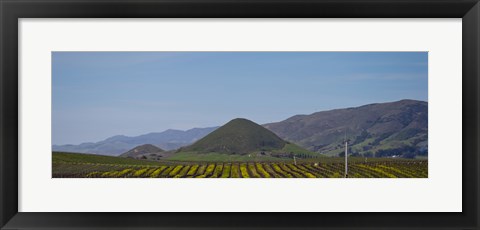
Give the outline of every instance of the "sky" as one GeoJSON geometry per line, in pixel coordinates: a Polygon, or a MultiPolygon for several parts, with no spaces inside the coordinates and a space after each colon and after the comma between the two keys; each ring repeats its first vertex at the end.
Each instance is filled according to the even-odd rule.
{"type": "Polygon", "coordinates": [[[408,99],[428,101],[428,52],[422,52],[52,52],[52,144],[75,144],[100,141],[115,135],[133,136],[170,129],[186,130],[191,128],[220,126],[235,118],[246,118],[260,124],[281,121],[298,114],[309,114],[320,111],[408,99]]]}

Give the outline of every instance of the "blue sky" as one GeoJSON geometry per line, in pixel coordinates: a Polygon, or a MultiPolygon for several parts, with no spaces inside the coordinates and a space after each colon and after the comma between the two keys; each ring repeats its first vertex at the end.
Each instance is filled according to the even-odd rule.
{"type": "Polygon", "coordinates": [[[186,130],[191,128],[219,126],[237,117],[247,118],[260,124],[279,121],[298,114],[307,114],[330,109],[358,106],[371,103],[395,101],[402,99],[428,100],[428,53],[424,52],[52,52],[52,144],[78,144],[84,142],[99,141],[114,135],[132,136],[172,129],[186,130]]]}

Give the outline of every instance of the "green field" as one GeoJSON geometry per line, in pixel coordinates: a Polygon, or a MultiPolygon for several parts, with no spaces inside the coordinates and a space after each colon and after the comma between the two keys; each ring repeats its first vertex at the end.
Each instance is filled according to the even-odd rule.
{"type": "Polygon", "coordinates": [[[134,159],[130,158],[116,157],[99,155],[89,154],[71,153],[57,152],[53,152],[52,157],[52,161],[55,163],[83,163],[104,164],[127,165],[162,165],[157,161],[150,161],[134,159]]]}
{"type": "MultiPolygon", "coordinates": [[[[66,153],[54,152],[52,160],[52,178],[59,178],[339,178],[344,176],[344,159],[329,157],[298,159],[295,165],[292,159],[277,158],[275,162],[271,159],[258,157],[257,162],[253,157],[243,156],[238,156],[227,161],[225,157],[215,154],[211,154],[211,162],[195,161],[186,156],[183,162],[181,157],[172,161],[151,161],[86,154],[66,153]]],[[[353,158],[349,159],[349,177],[354,178],[428,178],[428,160],[413,160],[386,158],[353,158]]]]}
{"type": "Polygon", "coordinates": [[[285,159],[276,157],[268,156],[262,156],[258,153],[254,153],[246,155],[233,155],[211,152],[213,153],[208,153],[186,152],[180,152],[176,153],[168,158],[169,161],[176,161],[189,162],[193,161],[206,162],[242,162],[261,161],[265,162],[274,161],[281,161],[292,160],[290,159],[285,159]]]}

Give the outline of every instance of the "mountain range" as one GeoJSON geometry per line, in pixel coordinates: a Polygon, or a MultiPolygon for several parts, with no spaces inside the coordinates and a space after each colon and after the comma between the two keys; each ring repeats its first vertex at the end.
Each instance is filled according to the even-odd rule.
{"type": "Polygon", "coordinates": [[[182,149],[179,151],[216,152],[221,152],[233,154],[240,154],[263,149],[277,150],[287,145],[303,152],[303,149],[329,156],[342,156],[344,149],[344,140],[348,140],[351,154],[369,156],[398,156],[409,157],[428,154],[428,103],[423,101],[409,100],[402,100],[394,102],[370,104],[364,106],[318,112],[307,115],[297,115],[282,121],[263,125],[265,129],[251,121],[244,119],[234,119],[222,127],[200,128],[191,129],[186,131],[170,130],[159,133],[152,133],[135,137],[115,136],[99,142],[74,145],[53,146],[53,151],[92,153],[117,156],[140,145],[151,144],[164,150],[182,149]]]}
{"type": "Polygon", "coordinates": [[[144,134],[146,135],[135,136],[131,137],[122,135],[113,136],[102,141],[96,142],[83,143],[78,145],[53,145],[51,150],[56,151],[86,153],[117,156],[140,145],[151,144],[164,150],[170,150],[177,149],[180,147],[188,145],[202,138],[217,128],[218,127],[211,127],[207,128],[195,128],[184,131],[170,129],[163,132],[144,134]]]}
{"type": "Polygon", "coordinates": [[[266,124],[264,126],[285,140],[290,141],[310,150],[327,155],[341,155],[344,150],[344,140],[348,138],[351,153],[356,154],[383,156],[389,156],[405,154],[415,154],[426,155],[428,148],[428,103],[423,101],[407,100],[403,100],[394,102],[371,104],[353,108],[338,109],[319,112],[308,115],[299,115],[291,117],[281,122],[266,124]]]}

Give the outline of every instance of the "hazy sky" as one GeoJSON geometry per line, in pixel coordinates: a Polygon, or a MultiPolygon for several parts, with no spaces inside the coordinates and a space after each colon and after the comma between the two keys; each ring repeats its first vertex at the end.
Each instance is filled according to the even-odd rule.
{"type": "Polygon", "coordinates": [[[83,142],[98,141],[114,135],[132,136],[172,129],[186,130],[191,128],[219,126],[234,118],[241,117],[249,119],[260,124],[280,121],[297,114],[307,114],[330,109],[357,106],[372,103],[411,99],[427,101],[428,77],[428,54],[423,52],[229,52],[52,52],[52,59],[52,128],[53,144],[78,144],[83,142]]]}

